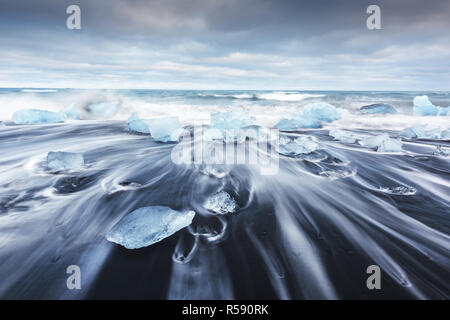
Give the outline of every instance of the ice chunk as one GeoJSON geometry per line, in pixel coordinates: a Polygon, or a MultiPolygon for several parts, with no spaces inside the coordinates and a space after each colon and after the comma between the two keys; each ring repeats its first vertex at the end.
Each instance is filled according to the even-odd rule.
{"type": "Polygon", "coordinates": [[[329,135],[333,137],[337,140],[339,140],[345,143],[355,143],[357,138],[356,137],[352,132],[347,131],[339,129],[332,129],[329,131],[329,135]]]}
{"type": "Polygon", "coordinates": [[[302,128],[319,128],[321,127],[321,123],[319,120],[310,118],[303,118],[300,116],[296,114],[294,114],[292,119],[283,119],[278,122],[275,126],[275,128],[276,128],[283,131],[295,131],[302,128]]]}
{"type": "Polygon", "coordinates": [[[62,152],[58,151],[56,152],[49,152],[47,155],[47,164],[48,168],[53,169],[68,170],[80,168],[84,166],[84,158],[82,154],[67,152],[62,152]]]}
{"type": "Polygon", "coordinates": [[[360,113],[363,114],[396,114],[397,112],[395,108],[387,104],[381,103],[375,103],[377,104],[373,104],[362,106],[360,109],[360,113]]]}
{"type": "Polygon", "coordinates": [[[17,124],[27,124],[50,123],[58,123],[66,121],[66,116],[62,113],[43,110],[37,109],[22,109],[14,112],[13,117],[13,121],[17,124]]]}
{"type": "Polygon", "coordinates": [[[436,148],[433,154],[436,156],[447,157],[449,157],[450,155],[450,148],[447,148],[443,146],[438,145],[440,146],[436,146],[436,148]]]}
{"type": "Polygon", "coordinates": [[[128,249],[135,249],[148,246],[160,241],[191,224],[195,215],[195,211],[186,211],[180,212],[164,206],[152,206],[140,208],[130,213],[120,220],[106,235],[107,240],[121,245],[128,249]]]}
{"type": "Polygon", "coordinates": [[[437,115],[438,111],[438,107],[434,106],[430,101],[428,97],[429,96],[424,95],[422,96],[416,96],[413,101],[414,105],[413,113],[417,116],[433,116],[437,115]]]}
{"type": "Polygon", "coordinates": [[[1,120],[0,123],[0,127],[4,126],[4,124],[1,120]]]}
{"type": "Polygon", "coordinates": [[[173,116],[175,117],[170,117],[151,119],[145,121],[150,131],[151,136],[157,141],[164,142],[173,142],[178,141],[180,136],[183,132],[183,128],[181,125],[177,116],[173,116]]]}
{"type": "Polygon", "coordinates": [[[395,195],[412,195],[416,194],[417,191],[416,188],[412,187],[403,186],[399,186],[397,187],[379,187],[379,190],[382,192],[395,195]]]}
{"type": "Polygon", "coordinates": [[[378,153],[379,152],[398,152],[402,151],[402,144],[400,140],[392,139],[391,139],[387,133],[381,135],[369,137],[363,137],[359,142],[363,147],[372,148],[377,148],[378,153]]]}
{"type": "Polygon", "coordinates": [[[388,138],[383,140],[382,141],[377,150],[377,152],[401,152],[402,150],[402,144],[400,140],[388,138]]]}
{"type": "Polygon", "coordinates": [[[303,118],[315,119],[319,121],[330,122],[340,119],[345,113],[344,109],[337,108],[334,106],[325,102],[317,102],[311,103],[305,105],[300,112],[303,118]]]}
{"type": "Polygon", "coordinates": [[[210,117],[211,127],[218,129],[222,131],[227,130],[237,130],[241,128],[255,124],[254,119],[241,109],[231,111],[227,112],[219,112],[211,113],[210,117]]]}
{"type": "Polygon", "coordinates": [[[438,128],[436,128],[425,132],[425,134],[424,138],[429,139],[439,139],[441,135],[441,130],[438,128]]]}
{"type": "Polygon", "coordinates": [[[224,191],[220,191],[213,195],[212,197],[208,198],[204,205],[205,208],[217,214],[223,214],[232,213],[236,212],[238,206],[236,202],[228,193],[224,191]]]}
{"type": "Polygon", "coordinates": [[[102,101],[100,102],[95,102],[88,104],[85,108],[86,111],[92,116],[98,118],[111,118],[115,116],[119,109],[119,104],[118,102],[106,101],[102,101]]]}
{"type": "Polygon", "coordinates": [[[450,129],[446,130],[443,130],[441,133],[441,137],[439,137],[443,140],[450,140],[450,129]]]}
{"type": "Polygon", "coordinates": [[[72,105],[72,106],[69,107],[62,110],[61,113],[63,113],[66,117],[68,119],[76,120],[80,120],[80,115],[76,107],[72,105]]]}
{"type": "Polygon", "coordinates": [[[443,107],[439,108],[439,116],[450,116],[450,106],[446,107],[443,107]]]}
{"type": "Polygon", "coordinates": [[[313,138],[309,136],[302,136],[298,138],[292,140],[289,138],[282,136],[280,136],[278,152],[285,155],[292,155],[307,154],[319,149],[319,144],[313,140],[313,138]]]}
{"type": "Polygon", "coordinates": [[[128,127],[130,132],[135,132],[147,134],[150,134],[149,128],[144,120],[141,120],[136,112],[133,112],[130,116],[127,121],[128,127]]]}
{"type": "Polygon", "coordinates": [[[414,127],[409,127],[400,132],[400,136],[407,138],[421,138],[425,137],[426,133],[426,127],[424,126],[412,126],[414,127]]]}

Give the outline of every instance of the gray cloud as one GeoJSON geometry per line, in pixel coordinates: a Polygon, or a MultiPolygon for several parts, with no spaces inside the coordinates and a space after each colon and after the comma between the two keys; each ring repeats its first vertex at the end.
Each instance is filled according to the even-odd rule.
{"type": "Polygon", "coordinates": [[[348,1],[229,0],[169,0],[147,1],[142,0],[52,1],[0,0],[0,27],[5,31],[0,36],[0,85],[4,86],[149,87],[271,88],[328,89],[430,89],[449,90],[450,37],[447,31],[450,26],[450,2],[445,0],[429,3],[417,0],[401,1],[348,1]],[[369,31],[365,26],[367,5],[374,3],[381,5],[383,30],[369,31]],[[82,12],[82,30],[70,31],[65,28],[66,7],[74,3],[80,5],[82,12]]]}

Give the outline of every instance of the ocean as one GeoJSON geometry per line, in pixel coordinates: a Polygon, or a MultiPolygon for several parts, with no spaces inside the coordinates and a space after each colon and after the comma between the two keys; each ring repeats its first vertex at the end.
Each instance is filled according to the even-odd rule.
{"type": "Polygon", "coordinates": [[[443,107],[450,106],[450,92],[309,91],[119,90],[46,89],[0,89],[0,172],[0,297],[4,299],[131,299],[398,299],[418,298],[449,299],[450,293],[450,141],[446,139],[401,139],[402,152],[381,152],[353,143],[340,142],[329,135],[331,129],[349,130],[356,135],[377,135],[386,133],[395,140],[406,127],[422,125],[428,128],[444,130],[450,127],[449,116],[413,116],[413,98],[418,95],[427,95],[433,104],[443,107]],[[178,116],[184,128],[189,131],[194,124],[208,125],[211,113],[239,109],[250,115],[259,128],[273,128],[277,122],[313,102],[326,102],[347,112],[342,118],[315,129],[303,129],[280,133],[296,138],[308,135],[321,147],[309,153],[295,156],[275,154],[279,168],[275,175],[263,175],[256,165],[242,164],[218,166],[206,172],[203,166],[173,163],[171,153],[178,143],[161,143],[146,135],[128,132],[127,119],[135,111],[144,119],[178,116]],[[122,217],[139,208],[154,205],[193,210],[197,213],[190,226],[151,246],[130,250],[106,240],[105,235],[122,217]],[[14,112],[26,107],[56,111],[69,107],[77,109],[82,119],[56,123],[17,125],[12,120],[14,112]],[[50,150],[83,153],[86,165],[83,169],[55,171],[47,169],[46,156],[50,150]],[[233,214],[215,215],[204,208],[204,200],[219,190],[226,190],[237,202],[239,209],[233,214]],[[387,103],[397,110],[396,114],[368,115],[359,113],[359,108],[374,103],[387,103]],[[69,265],[79,266],[81,273],[81,290],[67,290],[67,270],[69,265]],[[376,265],[381,268],[381,290],[367,289],[367,266],[376,265]],[[89,106],[102,102],[115,106],[111,113],[96,112],[89,106]]]}

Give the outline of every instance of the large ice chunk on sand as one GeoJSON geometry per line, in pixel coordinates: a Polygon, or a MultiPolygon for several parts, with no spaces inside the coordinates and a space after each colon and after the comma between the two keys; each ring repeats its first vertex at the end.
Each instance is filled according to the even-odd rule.
{"type": "Polygon", "coordinates": [[[254,119],[247,114],[247,113],[240,109],[237,109],[232,111],[226,112],[219,112],[211,113],[210,118],[210,127],[218,129],[222,131],[227,130],[237,130],[241,128],[255,124],[254,119]]]}
{"type": "Polygon", "coordinates": [[[278,149],[279,153],[286,155],[291,155],[308,154],[320,148],[319,144],[310,136],[302,136],[295,139],[291,139],[285,136],[280,136],[278,149]]]}
{"type": "Polygon", "coordinates": [[[140,119],[137,113],[133,112],[130,116],[127,121],[128,127],[130,132],[135,132],[147,134],[151,134],[148,127],[144,120],[140,119]]]}
{"type": "Polygon", "coordinates": [[[417,116],[434,116],[438,114],[438,107],[434,106],[426,95],[421,95],[423,96],[416,96],[413,101],[414,105],[413,113],[417,116]]]}
{"type": "Polygon", "coordinates": [[[363,114],[396,114],[397,112],[395,108],[390,105],[382,103],[375,103],[377,104],[373,104],[362,106],[360,109],[360,113],[363,114]]]}
{"type": "Polygon", "coordinates": [[[62,113],[43,110],[37,109],[22,109],[14,112],[12,119],[17,124],[27,124],[50,123],[58,123],[66,121],[66,116],[62,113]]]}
{"type": "Polygon", "coordinates": [[[336,139],[345,143],[355,143],[357,138],[352,132],[344,130],[338,129],[332,129],[329,131],[329,135],[336,139]]]}
{"type": "Polygon", "coordinates": [[[307,104],[302,108],[300,112],[304,118],[317,119],[315,120],[326,122],[331,122],[339,119],[345,114],[345,110],[340,108],[336,108],[336,107],[328,103],[324,102],[316,102],[307,104]]]}
{"type": "Polygon", "coordinates": [[[369,137],[363,137],[359,142],[363,147],[372,148],[377,148],[378,153],[379,152],[398,152],[402,151],[402,144],[400,140],[395,139],[391,139],[387,133],[381,135],[369,137]]]}
{"type": "Polygon", "coordinates": [[[170,117],[151,119],[145,120],[151,135],[156,141],[165,142],[174,142],[179,140],[179,138],[183,131],[183,127],[181,125],[177,116],[170,117]]]}
{"type": "Polygon", "coordinates": [[[130,213],[120,220],[106,235],[107,240],[121,245],[128,249],[135,249],[148,246],[160,241],[168,237],[191,224],[195,215],[195,211],[186,211],[180,212],[164,206],[151,206],[140,208],[130,213]]]}
{"type": "Polygon", "coordinates": [[[425,126],[417,125],[419,126],[408,127],[401,131],[399,135],[402,137],[409,138],[422,138],[426,136],[426,128],[425,126]]]}
{"type": "Polygon", "coordinates": [[[76,169],[80,168],[84,166],[84,158],[82,154],[77,153],[65,152],[58,151],[56,152],[49,152],[47,155],[47,164],[48,168],[52,169],[67,170],[76,169]]]}
{"type": "Polygon", "coordinates": [[[275,128],[276,128],[283,131],[295,131],[299,129],[306,128],[320,128],[322,123],[318,120],[307,117],[302,117],[302,115],[297,113],[294,113],[291,119],[283,119],[278,122],[275,126],[275,128]]]}
{"type": "Polygon", "coordinates": [[[217,214],[221,214],[234,213],[237,209],[238,206],[236,202],[228,193],[224,191],[220,191],[215,194],[206,200],[204,207],[209,210],[217,214]]]}
{"type": "Polygon", "coordinates": [[[443,130],[441,133],[441,139],[444,140],[450,140],[450,129],[446,129],[448,130],[443,130]]]}

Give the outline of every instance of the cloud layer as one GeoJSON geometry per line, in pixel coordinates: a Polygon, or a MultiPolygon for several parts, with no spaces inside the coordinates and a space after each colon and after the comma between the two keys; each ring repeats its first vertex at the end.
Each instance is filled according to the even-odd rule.
{"type": "Polygon", "coordinates": [[[138,0],[54,1],[50,0],[30,1],[19,0],[9,1],[0,0],[0,26],[3,31],[0,36],[0,87],[155,88],[204,89],[302,89],[349,90],[450,90],[450,18],[450,1],[441,0],[430,3],[416,0],[392,1],[356,1],[218,0],[138,0]],[[366,9],[371,3],[381,6],[382,30],[371,30],[366,29],[366,9]],[[66,7],[72,3],[81,6],[81,30],[67,30],[66,25],[66,7]]]}

